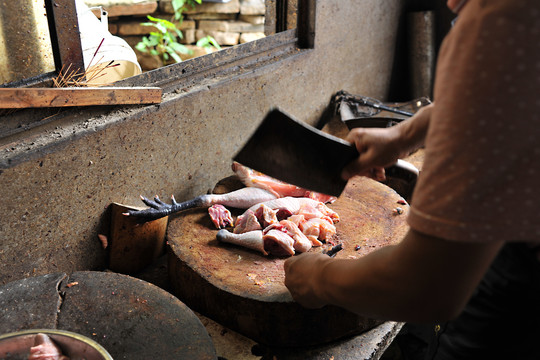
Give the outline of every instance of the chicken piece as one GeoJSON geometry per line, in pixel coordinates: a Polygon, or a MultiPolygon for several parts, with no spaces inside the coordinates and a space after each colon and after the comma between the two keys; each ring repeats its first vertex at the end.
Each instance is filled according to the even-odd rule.
{"type": "Polygon", "coordinates": [[[312,191],[287,183],[271,177],[242,165],[237,162],[233,162],[232,167],[233,170],[240,180],[248,187],[258,187],[274,193],[278,197],[284,197],[288,196],[297,197],[305,197],[326,203],[331,203],[335,201],[336,197],[312,191]]]}
{"type": "Polygon", "coordinates": [[[269,229],[268,231],[263,233],[264,249],[269,253],[276,256],[291,256],[295,254],[294,245],[294,239],[288,235],[284,232],[276,229],[269,229]]]}
{"type": "Polygon", "coordinates": [[[165,203],[156,196],[151,200],[141,196],[141,200],[150,208],[142,210],[131,210],[125,213],[126,216],[132,216],[144,222],[157,219],[181,211],[194,208],[198,208],[209,207],[215,204],[219,204],[235,208],[246,209],[252,206],[269,200],[276,199],[276,195],[264,189],[247,187],[225,194],[210,194],[202,195],[188,201],[177,203],[173,196],[171,205],[165,203]]]}
{"type": "Polygon", "coordinates": [[[59,347],[53,342],[49,336],[45,334],[40,333],[35,336],[34,342],[34,346],[30,347],[30,352],[28,360],[69,360],[69,357],[63,355],[59,347]]]}
{"type": "Polygon", "coordinates": [[[330,222],[324,219],[318,218],[312,218],[299,225],[299,227],[306,236],[310,239],[316,238],[324,242],[331,239],[335,235],[336,231],[336,227],[330,222]]]}
{"type": "Polygon", "coordinates": [[[313,218],[322,218],[326,219],[331,223],[335,223],[339,222],[339,215],[334,211],[327,207],[326,205],[319,202],[318,204],[307,203],[302,205],[297,214],[303,215],[306,220],[313,218]]]}
{"type": "Polygon", "coordinates": [[[278,223],[283,227],[282,231],[286,232],[287,234],[293,238],[294,242],[293,248],[294,246],[295,251],[300,252],[306,252],[310,250],[313,244],[299,228],[295,223],[289,220],[283,220],[278,223]]]}
{"type": "Polygon", "coordinates": [[[302,232],[311,243],[312,247],[316,247],[324,245],[323,244],[318,238],[318,236],[320,232],[316,230],[316,235],[310,235],[309,231],[307,235],[302,231],[303,225],[306,221],[304,215],[298,214],[290,216],[287,220],[288,220],[296,224],[302,232]]]}
{"type": "Polygon", "coordinates": [[[255,215],[263,229],[267,227],[272,224],[278,223],[277,212],[277,210],[275,210],[267,206],[263,203],[259,205],[259,206],[255,211],[255,215]]]}
{"type": "Polygon", "coordinates": [[[221,229],[233,225],[234,222],[230,211],[220,204],[215,204],[208,208],[208,212],[212,221],[216,228],[221,229]]]}
{"type": "Polygon", "coordinates": [[[313,247],[323,246],[322,245],[324,244],[318,238],[318,234],[316,235],[306,235],[306,239],[307,237],[310,242],[311,242],[313,247]]]}
{"type": "Polygon", "coordinates": [[[222,229],[218,231],[216,236],[218,241],[224,242],[245,247],[260,252],[264,255],[269,255],[264,246],[266,244],[263,240],[263,234],[262,230],[255,230],[239,234],[233,233],[225,229],[222,229]]]}
{"type": "MultiPolygon", "coordinates": [[[[280,209],[280,211],[287,211],[291,214],[297,214],[301,207],[306,205],[311,205],[315,207],[321,202],[308,198],[285,197],[283,198],[278,198],[274,199],[264,202],[264,205],[272,209],[280,209]]],[[[259,203],[249,208],[249,210],[254,211],[259,207],[259,203]]]]}
{"type": "Polygon", "coordinates": [[[234,228],[234,233],[242,233],[257,230],[262,230],[262,226],[261,226],[257,217],[253,211],[247,210],[241,215],[237,218],[235,227],[234,228]]]}
{"type": "Polygon", "coordinates": [[[280,231],[286,234],[292,238],[294,242],[293,245],[295,252],[305,252],[309,250],[312,246],[310,241],[301,231],[295,224],[286,220],[283,220],[278,223],[274,223],[264,229],[263,232],[265,234],[271,230],[275,230],[280,231]]]}
{"type": "Polygon", "coordinates": [[[335,197],[313,192],[272,178],[248,168],[238,163],[234,162],[232,167],[234,172],[247,187],[225,194],[212,194],[202,195],[190,200],[179,203],[172,196],[172,204],[168,204],[160,200],[156,195],[153,200],[141,196],[142,202],[150,208],[139,210],[130,210],[123,214],[127,216],[132,216],[142,222],[158,219],[180,211],[194,208],[209,207],[213,205],[218,204],[225,206],[245,209],[262,202],[283,197],[301,197],[310,198],[315,201],[319,201],[323,203],[327,203],[335,201],[335,197]]]}
{"type": "Polygon", "coordinates": [[[331,223],[338,223],[340,220],[339,214],[324,204],[320,202],[316,205],[316,206],[319,211],[323,214],[331,219],[331,223]]]}
{"type": "Polygon", "coordinates": [[[298,215],[303,215],[304,219],[307,220],[314,218],[321,218],[325,216],[317,207],[318,204],[305,204],[300,207],[300,208],[297,214],[298,215]]]}
{"type": "Polygon", "coordinates": [[[290,216],[286,219],[294,223],[298,226],[300,226],[300,224],[306,221],[305,217],[303,215],[299,214],[295,214],[290,216]]]}
{"type": "Polygon", "coordinates": [[[256,230],[238,234],[237,233],[233,233],[225,229],[222,229],[218,231],[216,236],[218,241],[229,243],[247,248],[260,252],[264,255],[271,254],[277,256],[290,256],[295,254],[294,246],[294,240],[284,232],[275,229],[271,229],[267,232],[263,233],[263,230],[256,230]]]}

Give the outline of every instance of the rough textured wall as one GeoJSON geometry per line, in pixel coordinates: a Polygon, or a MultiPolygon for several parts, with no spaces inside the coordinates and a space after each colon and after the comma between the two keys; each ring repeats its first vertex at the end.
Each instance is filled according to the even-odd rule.
{"type": "Polygon", "coordinates": [[[140,206],[139,194],[150,196],[158,194],[165,199],[173,193],[179,201],[204,193],[223,177],[230,175],[231,158],[271,107],[277,106],[302,120],[313,123],[328,104],[331,96],[339,90],[382,98],[388,93],[398,19],[403,8],[400,0],[326,0],[317,2],[317,28],[315,48],[266,67],[204,87],[164,94],[164,102],[158,106],[111,109],[98,114],[87,109],[80,109],[70,118],[19,134],[0,139],[0,183],[3,193],[0,211],[0,284],[29,276],[58,271],[70,272],[74,270],[101,269],[106,266],[106,255],[97,238],[97,233],[107,229],[108,208],[111,202],[140,206]],[[26,144],[31,144],[32,152],[26,152],[26,144]]]}

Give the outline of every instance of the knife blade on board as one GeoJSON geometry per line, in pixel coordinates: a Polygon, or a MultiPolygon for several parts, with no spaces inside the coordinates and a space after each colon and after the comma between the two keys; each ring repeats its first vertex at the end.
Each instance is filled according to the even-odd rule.
{"type": "MultiPolygon", "coordinates": [[[[288,183],[311,190],[338,197],[344,189],[348,182],[341,178],[342,168],[359,155],[354,145],[342,139],[321,131],[314,127],[293,118],[279,109],[275,108],[268,113],[255,131],[236,155],[233,160],[267,175],[288,183]]],[[[385,169],[387,174],[401,178],[411,183],[416,181],[419,171],[415,166],[406,161],[399,159],[397,163],[385,169]]]]}
{"type": "Polygon", "coordinates": [[[320,192],[328,195],[339,196],[345,187],[347,182],[341,178],[341,172],[345,165],[359,155],[354,145],[342,139],[323,132],[314,127],[293,118],[276,108],[268,113],[255,131],[238,153],[234,156],[233,160],[253,169],[285,182],[314,191],[320,192]]]}

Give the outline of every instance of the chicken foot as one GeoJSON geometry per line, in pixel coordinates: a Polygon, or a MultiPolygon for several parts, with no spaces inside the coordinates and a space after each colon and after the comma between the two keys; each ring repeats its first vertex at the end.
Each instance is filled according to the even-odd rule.
{"type": "Polygon", "coordinates": [[[242,209],[248,208],[256,204],[270,200],[276,199],[276,195],[266,190],[252,187],[247,187],[224,194],[207,194],[199,196],[193,199],[182,202],[178,202],[172,196],[172,204],[163,203],[157,195],[151,200],[141,195],[141,199],[149,208],[141,210],[129,210],[123,215],[135,217],[142,222],[158,219],[181,211],[196,208],[209,207],[216,204],[242,209]]]}

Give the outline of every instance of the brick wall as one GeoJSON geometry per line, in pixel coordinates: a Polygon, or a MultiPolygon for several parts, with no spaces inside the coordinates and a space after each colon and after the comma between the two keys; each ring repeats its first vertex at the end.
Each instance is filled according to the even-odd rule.
{"type": "MultiPolygon", "coordinates": [[[[196,47],[194,43],[210,34],[223,47],[232,46],[265,37],[264,30],[265,5],[263,0],[231,0],[225,3],[205,2],[185,12],[182,24],[174,21],[185,37],[180,41],[193,51],[193,55],[180,55],[184,60],[205,54],[206,50],[196,47]]],[[[133,47],[145,36],[154,28],[139,25],[143,22],[148,22],[147,15],[172,21],[174,12],[170,0],[143,1],[139,0],[83,0],[90,7],[101,6],[108,12],[109,30],[112,34],[123,38],[133,47]]],[[[160,66],[159,60],[136,51],[139,62],[144,71],[150,70],[160,66]]],[[[94,10],[95,14],[99,14],[99,10],[94,10]]]]}

